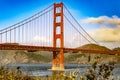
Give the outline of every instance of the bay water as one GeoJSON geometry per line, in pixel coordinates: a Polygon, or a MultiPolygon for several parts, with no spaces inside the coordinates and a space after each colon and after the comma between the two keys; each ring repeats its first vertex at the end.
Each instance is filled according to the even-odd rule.
{"type": "MultiPolygon", "coordinates": [[[[48,70],[51,69],[51,65],[53,64],[8,64],[7,66],[10,68],[16,68],[16,70],[18,66],[20,70],[23,74],[26,74],[32,76],[48,76],[52,75],[52,71],[48,70]]],[[[89,64],[65,64],[65,73],[69,73],[68,74],[71,72],[75,71],[80,73],[80,75],[83,75],[90,66],[91,68],[91,65],[89,64]]],[[[115,69],[114,67],[113,73],[114,77],[118,77],[119,76],[120,78],[120,64],[115,64],[115,69]]]]}

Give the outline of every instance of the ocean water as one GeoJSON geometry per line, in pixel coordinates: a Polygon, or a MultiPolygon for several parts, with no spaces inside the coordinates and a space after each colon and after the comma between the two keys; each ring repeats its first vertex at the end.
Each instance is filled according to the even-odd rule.
{"type": "MultiPolygon", "coordinates": [[[[52,71],[49,70],[47,70],[51,68],[51,64],[9,64],[8,67],[11,68],[15,68],[20,67],[21,72],[24,74],[26,74],[32,76],[48,76],[52,75],[52,71]]],[[[89,67],[91,67],[91,65],[81,64],[77,65],[79,64],[65,64],[65,73],[67,74],[71,74],[69,73],[74,71],[75,72],[79,72],[79,75],[83,75],[86,71],[88,68],[89,67]]],[[[114,70],[113,71],[113,75],[114,77],[118,77],[119,76],[120,78],[120,64],[116,64],[114,70]]]]}

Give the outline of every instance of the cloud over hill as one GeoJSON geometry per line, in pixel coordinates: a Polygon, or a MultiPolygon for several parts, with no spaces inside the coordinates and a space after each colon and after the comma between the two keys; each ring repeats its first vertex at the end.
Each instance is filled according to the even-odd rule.
{"type": "Polygon", "coordinates": [[[98,27],[99,28],[90,31],[90,35],[97,41],[110,42],[119,42],[120,40],[120,18],[116,16],[109,17],[107,16],[99,16],[101,17],[98,17],[94,18],[96,17],[91,17],[87,18],[82,21],[84,24],[89,24],[87,25],[94,24],[98,24],[97,28],[98,27]]]}

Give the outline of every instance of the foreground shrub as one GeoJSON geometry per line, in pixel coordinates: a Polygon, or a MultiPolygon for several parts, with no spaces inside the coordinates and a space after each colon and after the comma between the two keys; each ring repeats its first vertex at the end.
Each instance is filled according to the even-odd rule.
{"type": "Polygon", "coordinates": [[[88,68],[86,72],[82,73],[82,77],[79,69],[74,71],[70,71],[69,74],[67,74],[64,72],[60,72],[57,74],[51,75],[53,76],[40,77],[36,77],[30,76],[23,74],[22,73],[19,68],[18,66],[17,69],[9,69],[6,67],[0,67],[0,80],[115,80],[110,76],[113,76],[113,72],[112,74],[114,67],[115,62],[114,64],[114,62],[110,62],[106,64],[105,63],[99,64],[98,63],[96,60],[92,65],[92,66],[88,68]]]}
{"type": "Polygon", "coordinates": [[[0,69],[0,80],[37,80],[35,79],[42,80],[40,78],[36,78],[31,76],[25,75],[24,76],[18,68],[16,69],[12,68],[14,69],[9,69],[6,67],[1,66],[0,69]]]}
{"type": "Polygon", "coordinates": [[[95,62],[92,66],[92,68],[88,69],[88,70],[85,75],[86,79],[89,80],[100,80],[98,79],[103,80],[110,80],[111,76],[113,76],[114,62],[111,62],[107,64],[103,63],[104,64],[98,64],[95,62]]]}

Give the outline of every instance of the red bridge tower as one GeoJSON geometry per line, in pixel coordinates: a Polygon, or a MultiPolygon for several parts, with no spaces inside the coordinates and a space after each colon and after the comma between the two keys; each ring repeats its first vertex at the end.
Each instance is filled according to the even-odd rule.
{"type": "Polygon", "coordinates": [[[58,3],[60,4],[54,4],[54,25],[53,23],[54,27],[53,30],[54,28],[53,33],[53,47],[56,47],[54,48],[58,47],[58,44],[61,49],[60,52],[53,51],[53,59],[52,66],[52,70],[64,70],[64,50],[63,52],[64,44],[64,35],[63,20],[63,3],[58,3]]]}

